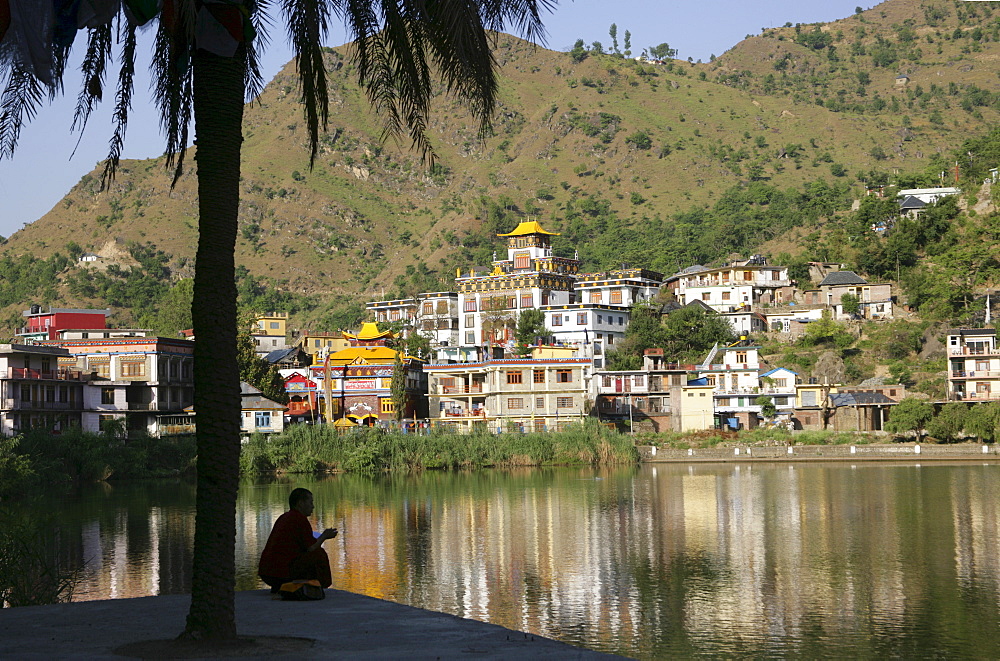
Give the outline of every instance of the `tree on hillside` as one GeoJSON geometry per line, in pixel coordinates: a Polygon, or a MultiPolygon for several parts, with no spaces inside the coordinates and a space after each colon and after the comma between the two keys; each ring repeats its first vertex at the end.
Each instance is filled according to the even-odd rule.
{"type": "Polygon", "coordinates": [[[670,47],[668,43],[664,42],[656,46],[650,46],[648,49],[649,56],[654,59],[663,60],[669,59],[675,57],[677,53],[677,50],[670,47]]]}
{"type": "Polygon", "coordinates": [[[724,318],[713,312],[708,312],[696,306],[686,306],[670,313],[663,323],[663,347],[670,356],[680,361],[692,361],[702,359],[715,344],[725,345],[733,342],[737,337],[731,324],[724,318]]]}
{"type": "MultiPolygon", "coordinates": [[[[235,640],[235,514],[238,480],[240,397],[236,351],[237,319],[234,257],[240,194],[240,165],[244,103],[263,88],[257,58],[267,41],[264,32],[270,22],[264,13],[267,4],[251,0],[206,4],[182,0],[164,5],[162,13],[156,3],[118,5],[91,20],[83,66],[84,81],[73,126],[84,126],[95,104],[101,100],[108,65],[116,60],[120,65],[109,157],[105,165],[105,185],[114,175],[120,158],[132,97],[138,24],[157,21],[152,86],[166,136],[166,165],[175,167],[175,180],[181,175],[192,119],[196,141],[199,224],[192,316],[196,336],[194,380],[198,428],[198,472],[191,603],[183,636],[190,639],[235,640]],[[122,44],[120,56],[112,58],[113,44],[122,44]]],[[[433,163],[434,154],[426,134],[427,114],[437,79],[468,104],[480,125],[480,135],[487,136],[498,93],[490,31],[503,31],[509,24],[531,40],[541,35],[540,10],[554,5],[546,1],[442,3],[365,1],[356,3],[289,0],[279,6],[295,55],[301,103],[305,114],[311,162],[315,159],[328,116],[328,94],[323,45],[332,17],[343,18],[354,41],[352,54],[357,74],[376,112],[383,117],[388,136],[407,131],[414,146],[433,163]]],[[[13,156],[22,125],[33,118],[43,100],[62,92],[62,78],[75,30],[56,30],[51,41],[28,53],[11,47],[0,51],[0,77],[5,88],[0,96],[0,158],[13,156]]],[[[55,12],[53,3],[37,3],[34,12],[55,12]]],[[[31,14],[31,21],[44,25],[45,16],[31,14]]],[[[77,17],[58,25],[77,25],[77,17]]],[[[81,5],[68,3],[68,12],[81,5]]]]}
{"type": "Polygon", "coordinates": [[[609,29],[609,35],[612,41],[612,52],[617,55],[621,55],[618,42],[617,35],[617,25],[614,23],[612,23],[609,29]]]}
{"type": "Polygon", "coordinates": [[[665,341],[664,329],[661,323],[659,305],[650,302],[640,301],[632,307],[628,326],[626,328],[624,340],[613,351],[609,351],[606,358],[606,365],[608,369],[615,370],[639,369],[642,364],[642,357],[645,349],[662,347],[665,341]]]}
{"type": "Polygon", "coordinates": [[[929,435],[941,441],[948,442],[954,442],[959,440],[965,427],[969,412],[968,405],[961,402],[949,402],[943,406],[939,412],[927,423],[927,431],[929,435]]]}
{"type": "Polygon", "coordinates": [[[928,402],[912,397],[907,397],[891,408],[889,420],[885,423],[885,430],[894,434],[905,434],[911,432],[915,433],[917,442],[919,442],[923,431],[934,415],[933,406],[928,402]]]}

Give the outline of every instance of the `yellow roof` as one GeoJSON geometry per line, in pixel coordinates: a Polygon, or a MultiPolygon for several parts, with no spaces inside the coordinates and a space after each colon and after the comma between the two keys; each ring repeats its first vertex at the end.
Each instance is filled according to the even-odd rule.
{"type": "Polygon", "coordinates": [[[351,347],[332,353],[329,357],[331,364],[339,364],[352,362],[360,358],[362,361],[370,363],[393,363],[396,355],[396,351],[388,347],[375,346],[377,347],[351,347]]]}
{"type": "Polygon", "coordinates": [[[352,335],[346,332],[343,334],[345,338],[350,339],[352,338],[360,340],[373,340],[385,338],[391,338],[395,335],[390,331],[379,331],[376,322],[364,322],[361,330],[356,335],[352,335]]]}
{"type": "Polygon", "coordinates": [[[333,423],[335,427],[352,427],[358,426],[346,418],[340,418],[333,423]]]}
{"type": "Polygon", "coordinates": [[[504,234],[499,234],[496,236],[522,236],[534,234],[559,235],[559,233],[554,233],[544,230],[537,221],[526,221],[520,223],[515,230],[510,233],[504,234]]]}

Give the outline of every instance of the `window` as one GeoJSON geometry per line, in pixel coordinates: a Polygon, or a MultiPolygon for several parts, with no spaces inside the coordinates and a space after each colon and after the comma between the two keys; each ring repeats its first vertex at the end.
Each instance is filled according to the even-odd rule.
{"type": "Polygon", "coordinates": [[[545,407],[545,402],[543,397],[537,397],[535,401],[535,408],[538,409],[543,410],[545,407]]]}
{"type": "Polygon", "coordinates": [[[573,397],[557,397],[556,404],[557,408],[573,408],[573,397]]]}
{"type": "Polygon", "coordinates": [[[422,307],[423,315],[429,315],[433,314],[434,310],[433,303],[431,302],[424,302],[422,307]]]}
{"type": "Polygon", "coordinates": [[[566,369],[561,369],[556,371],[556,383],[572,383],[572,370],[566,369]]]}
{"type": "Polygon", "coordinates": [[[522,371],[506,371],[506,384],[522,384],[522,371]]]}
{"type": "Polygon", "coordinates": [[[520,298],[520,308],[529,308],[533,307],[533,294],[522,294],[520,298]]]}
{"type": "Polygon", "coordinates": [[[545,370],[533,370],[533,383],[540,384],[545,383],[545,370]]]}
{"type": "Polygon", "coordinates": [[[604,320],[603,317],[604,316],[599,314],[598,316],[597,314],[597,324],[603,324],[604,320]]]}
{"type": "Polygon", "coordinates": [[[645,384],[645,375],[641,375],[637,374],[638,375],[633,375],[633,385],[637,387],[643,387],[645,384]]]}
{"type": "Polygon", "coordinates": [[[464,312],[477,312],[477,303],[475,299],[469,299],[464,302],[464,312]]]}
{"type": "Polygon", "coordinates": [[[123,361],[121,364],[121,375],[124,377],[140,377],[145,376],[145,362],[130,361],[128,362],[123,361]]]}
{"type": "Polygon", "coordinates": [[[101,389],[101,404],[106,405],[111,405],[115,403],[115,389],[106,387],[101,389]]]}
{"type": "Polygon", "coordinates": [[[525,269],[530,268],[531,264],[530,255],[529,253],[516,253],[514,257],[514,269],[525,269]]]}
{"type": "Polygon", "coordinates": [[[314,346],[315,348],[319,348],[321,345],[320,341],[321,340],[318,339],[314,340],[314,346]]]}
{"type": "Polygon", "coordinates": [[[611,388],[613,382],[612,377],[608,375],[604,375],[602,379],[602,386],[605,388],[611,388]]]}
{"type": "Polygon", "coordinates": [[[779,378],[781,379],[775,379],[774,384],[775,382],[775,387],[779,388],[783,388],[787,387],[787,379],[783,378],[779,378]]]}
{"type": "Polygon", "coordinates": [[[587,323],[587,313],[578,313],[577,316],[577,325],[586,325],[587,323]]]}
{"type": "Polygon", "coordinates": [[[475,316],[471,314],[467,314],[465,317],[465,327],[471,328],[475,326],[475,316]]]}
{"type": "Polygon", "coordinates": [[[259,429],[262,428],[270,428],[271,424],[271,413],[268,411],[256,411],[255,414],[255,427],[259,429]]]}
{"type": "Polygon", "coordinates": [[[709,301],[710,299],[710,292],[703,292],[701,295],[701,300],[704,301],[709,301]]]}
{"type": "Polygon", "coordinates": [[[553,314],[551,318],[551,326],[562,326],[562,314],[553,314]]]}
{"type": "Polygon", "coordinates": [[[475,335],[474,331],[467,331],[465,341],[466,345],[471,345],[475,344],[475,335]]]}
{"type": "Polygon", "coordinates": [[[281,323],[272,321],[273,322],[269,322],[269,327],[272,329],[278,329],[280,328],[280,324],[281,323]]]}
{"type": "Polygon", "coordinates": [[[384,413],[394,413],[395,409],[393,402],[390,398],[380,398],[381,412],[384,413]]]}
{"type": "Polygon", "coordinates": [[[747,352],[736,352],[736,358],[735,363],[747,363],[747,352]]]}
{"type": "Polygon", "coordinates": [[[752,281],[753,279],[753,272],[751,271],[744,271],[743,273],[743,277],[744,281],[752,281]]]}
{"type": "Polygon", "coordinates": [[[625,318],[623,317],[619,317],[618,320],[618,325],[622,326],[625,322],[625,318]]]}
{"type": "Polygon", "coordinates": [[[619,289],[615,289],[610,292],[610,304],[622,304],[622,291],[619,289]]]}
{"type": "Polygon", "coordinates": [[[590,293],[590,303],[602,303],[602,292],[598,291],[594,291],[590,293]]]}
{"type": "Polygon", "coordinates": [[[523,409],[523,398],[507,398],[507,409],[523,409]]]}
{"type": "Polygon", "coordinates": [[[614,344],[614,336],[610,334],[608,334],[607,339],[607,344],[610,345],[614,344]]]}
{"type": "Polygon", "coordinates": [[[731,292],[725,291],[721,293],[721,300],[725,301],[729,301],[731,298],[731,292]]]}

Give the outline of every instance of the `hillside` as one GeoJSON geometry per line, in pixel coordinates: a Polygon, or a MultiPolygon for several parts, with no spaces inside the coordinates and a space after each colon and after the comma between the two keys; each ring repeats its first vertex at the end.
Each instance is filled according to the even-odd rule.
{"type": "MultiPolygon", "coordinates": [[[[498,246],[494,236],[529,215],[562,234],[555,247],[563,255],[578,249],[588,270],[627,262],[669,272],[697,262],[708,263],[734,252],[851,260],[828,235],[823,219],[845,215],[869,185],[934,182],[954,179],[952,155],[971,136],[982,135],[1000,119],[993,64],[1000,56],[1000,17],[985,3],[889,0],[872,9],[830,24],[776,28],[746,39],[710,63],[642,63],[597,53],[573,56],[536,47],[509,36],[499,36],[496,55],[502,67],[502,97],[493,137],[481,143],[465,110],[441,94],[429,128],[439,161],[427,171],[413,152],[379,141],[380,127],[355,81],[347,47],[328,50],[332,114],[314,170],[309,171],[306,132],[290,63],[246,111],[238,260],[255,279],[246,286],[297,313],[297,324],[338,325],[356,314],[363,301],[447,286],[456,269],[483,265],[498,246]]],[[[170,283],[189,275],[197,234],[194,176],[190,169],[172,190],[161,159],[125,162],[110,190],[99,191],[99,169],[84,177],[52,211],[9,238],[0,249],[0,271],[13,273],[17,259],[51,259],[55,253],[95,252],[104,258],[90,266],[47,262],[52,277],[40,287],[0,285],[1,320],[10,327],[29,302],[82,306],[107,301],[98,271],[128,281],[136,246],[150,244],[163,258],[145,273],[162,281],[163,288],[144,297],[120,296],[155,308],[170,283]]],[[[959,168],[967,191],[978,193],[983,169],[1000,163],[976,161],[973,153],[959,168]]],[[[146,309],[118,319],[133,324],[146,309]]]]}

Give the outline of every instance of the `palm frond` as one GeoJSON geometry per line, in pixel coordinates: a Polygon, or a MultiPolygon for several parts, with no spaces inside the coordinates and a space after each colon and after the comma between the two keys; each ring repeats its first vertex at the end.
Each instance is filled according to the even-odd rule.
{"type": "Polygon", "coordinates": [[[89,30],[87,51],[81,66],[81,70],[83,77],[83,84],[77,99],[77,103],[71,127],[71,131],[79,130],[82,135],[96,102],[102,99],[106,66],[112,56],[112,27],[110,23],[89,30]]]}
{"type": "Polygon", "coordinates": [[[120,159],[124,141],[134,84],[136,40],[136,28],[125,21],[120,21],[120,29],[123,34],[123,44],[120,62],[119,80],[114,111],[112,119],[115,125],[114,133],[109,143],[109,155],[106,161],[102,179],[102,188],[106,187],[114,178],[120,159]]]}
{"type": "Polygon", "coordinates": [[[33,119],[43,99],[44,86],[27,68],[14,61],[10,61],[7,65],[8,73],[3,92],[0,96],[0,158],[13,158],[22,127],[33,119]]]}
{"type": "Polygon", "coordinates": [[[318,152],[320,126],[325,130],[328,118],[328,93],[322,46],[323,41],[328,35],[330,8],[326,2],[314,0],[282,0],[282,11],[296,58],[296,65],[299,76],[300,89],[309,133],[310,147],[310,167],[312,167],[318,152]]]}
{"type": "Polygon", "coordinates": [[[194,5],[189,2],[175,2],[172,6],[171,14],[161,19],[154,44],[152,93],[158,110],[161,129],[166,135],[166,167],[174,166],[173,187],[183,173],[183,166],[193,110],[192,68],[190,62],[190,36],[193,32],[196,13],[194,5]]]}
{"type": "Polygon", "coordinates": [[[258,97],[264,89],[266,83],[260,70],[260,53],[265,51],[270,42],[268,31],[273,26],[273,22],[268,13],[270,4],[268,0],[248,0],[247,6],[251,23],[256,34],[255,39],[246,41],[247,59],[247,75],[246,82],[247,96],[246,100],[250,102],[258,97]]]}

